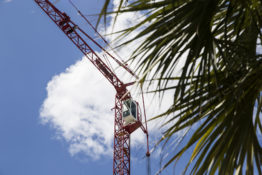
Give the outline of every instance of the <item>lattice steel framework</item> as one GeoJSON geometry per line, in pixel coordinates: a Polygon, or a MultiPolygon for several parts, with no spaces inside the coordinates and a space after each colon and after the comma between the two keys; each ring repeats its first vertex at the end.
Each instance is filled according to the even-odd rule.
{"type": "Polygon", "coordinates": [[[113,166],[113,175],[119,175],[125,174],[129,175],[130,173],[130,135],[124,128],[123,130],[122,111],[122,103],[121,99],[122,98],[117,95],[116,94],[115,103],[115,116],[114,135],[114,147],[113,166]]]}
{"type": "MultiPolygon", "coordinates": [[[[141,122],[142,118],[141,116],[141,112],[138,113],[138,118],[139,120],[135,123],[124,127],[122,116],[122,105],[124,100],[132,98],[126,87],[135,83],[130,83],[124,84],[106,64],[102,60],[95,52],[87,43],[83,38],[83,36],[87,37],[91,42],[95,44],[103,50],[121,66],[130,73],[134,76],[136,75],[133,72],[111,55],[100,45],[91,37],[87,34],[79,27],[74,23],[66,13],[62,12],[55,7],[49,0],[34,0],[40,7],[50,18],[65,34],[74,44],[94,65],[114,87],[117,93],[115,99],[115,104],[114,111],[115,109],[114,142],[114,146],[113,169],[113,175],[130,175],[130,134],[138,128],[140,127],[148,137],[147,128],[144,127],[141,122]]],[[[147,150],[147,156],[149,153],[147,150]]]]}

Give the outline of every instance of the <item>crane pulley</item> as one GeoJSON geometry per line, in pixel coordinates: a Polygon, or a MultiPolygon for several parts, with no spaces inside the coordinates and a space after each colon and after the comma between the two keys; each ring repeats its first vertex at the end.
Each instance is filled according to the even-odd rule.
{"type": "MultiPolygon", "coordinates": [[[[144,101],[143,102],[145,126],[142,123],[142,113],[139,106],[138,102],[134,101],[131,96],[130,92],[127,90],[127,86],[133,85],[134,82],[124,84],[116,75],[103,61],[96,53],[87,43],[88,43],[83,37],[87,37],[89,42],[91,42],[96,45],[119,64],[123,68],[132,75],[137,78],[137,77],[126,65],[122,63],[114,57],[109,53],[91,37],[86,33],[77,25],[75,24],[65,12],[62,12],[58,9],[48,0],[34,0],[39,6],[49,17],[64,33],[73,43],[92,63],[104,76],[108,81],[112,84],[116,91],[114,110],[115,111],[114,128],[114,144],[113,167],[113,175],[130,175],[130,134],[140,127],[147,137],[147,156],[151,155],[149,154],[148,138],[148,133],[145,114],[145,110],[144,101]]],[[[90,27],[94,28],[93,26],[90,27]]],[[[142,96],[143,99],[143,93],[142,96]]]]}

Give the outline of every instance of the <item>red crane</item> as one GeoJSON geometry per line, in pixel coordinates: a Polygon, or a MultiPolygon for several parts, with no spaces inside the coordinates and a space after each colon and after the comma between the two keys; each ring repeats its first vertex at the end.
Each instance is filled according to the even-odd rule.
{"type": "MultiPolygon", "coordinates": [[[[100,48],[106,53],[128,72],[135,77],[136,76],[126,65],[122,63],[114,57],[109,53],[91,37],[75,24],[66,13],[62,12],[58,9],[48,0],[34,0],[40,7],[50,18],[65,34],[74,44],[93,64],[104,76],[114,87],[116,91],[114,111],[115,111],[114,128],[114,142],[113,165],[113,175],[130,175],[130,134],[139,128],[146,134],[147,140],[147,151],[146,156],[150,155],[149,151],[148,140],[148,133],[145,112],[144,100],[143,103],[144,113],[145,127],[142,123],[142,114],[138,102],[134,101],[131,96],[130,92],[127,90],[127,86],[133,85],[134,82],[124,84],[115,74],[102,60],[95,52],[87,43],[83,38],[86,37],[88,41],[96,45],[100,48]]],[[[143,99],[143,92],[142,97],[143,99]]]]}

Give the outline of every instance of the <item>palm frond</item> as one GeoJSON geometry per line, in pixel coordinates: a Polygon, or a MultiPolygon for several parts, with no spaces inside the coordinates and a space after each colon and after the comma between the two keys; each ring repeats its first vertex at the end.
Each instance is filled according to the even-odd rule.
{"type": "MultiPolygon", "coordinates": [[[[118,14],[136,11],[145,12],[146,18],[122,32],[123,37],[144,26],[142,31],[132,39],[122,44],[124,45],[142,38],[146,38],[143,42],[135,51],[131,57],[138,62],[137,69],[141,76],[141,84],[156,82],[158,87],[151,92],[158,93],[163,93],[168,90],[174,90],[174,102],[167,111],[154,118],[165,118],[172,115],[165,123],[168,127],[164,136],[160,141],[166,144],[171,140],[176,133],[192,126],[196,126],[188,142],[181,145],[181,149],[168,159],[163,169],[180,158],[186,151],[194,147],[191,158],[184,170],[193,174],[233,174],[238,172],[248,174],[261,173],[262,157],[261,138],[262,126],[261,122],[262,102],[261,96],[262,84],[262,61],[261,53],[257,53],[257,47],[261,46],[262,34],[262,2],[258,0],[164,0],[160,1],[144,0],[136,0],[124,7],[121,2],[117,11],[113,12],[118,14]],[[178,67],[182,70],[181,74],[174,75],[178,67]],[[177,66],[179,62],[184,62],[182,67],[177,66]]],[[[107,0],[100,16],[106,15],[109,0],[107,0]]]]}

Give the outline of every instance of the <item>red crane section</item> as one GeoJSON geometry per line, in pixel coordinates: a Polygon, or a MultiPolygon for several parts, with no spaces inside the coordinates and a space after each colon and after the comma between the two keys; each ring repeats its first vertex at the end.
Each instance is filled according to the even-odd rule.
{"type": "MultiPolygon", "coordinates": [[[[79,33],[78,31],[82,32],[83,34],[83,30],[76,25],[70,18],[66,13],[63,13],[54,6],[50,1],[46,0],[35,0],[35,1],[42,9],[52,20],[67,36],[80,50],[97,68],[109,81],[114,87],[116,90],[118,94],[123,94],[123,95],[127,92],[126,87],[126,85],[121,81],[119,79],[112,71],[102,60],[95,52],[87,43],[79,33]]],[[[85,33],[84,33],[93,43],[98,44],[90,36],[85,33]]]]}
{"type": "MultiPolygon", "coordinates": [[[[114,109],[115,113],[114,136],[114,146],[113,169],[113,175],[130,175],[130,134],[134,131],[140,127],[147,136],[147,144],[148,142],[148,136],[147,125],[145,128],[142,124],[142,116],[138,102],[133,101],[130,93],[126,87],[130,85],[134,84],[134,82],[124,84],[106,64],[102,60],[95,52],[87,43],[83,38],[83,35],[100,48],[117,62],[121,66],[127,71],[131,74],[136,77],[134,73],[122,63],[115,58],[87,34],[79,27],[74,23],[66,13],[62,12],[55,7],[49,0],[34,0],[40,7],[50,18],[65,34],[74,44],[94,65],[106,78],[114,87],[116,90],[115,105],[114,109]],[[131,108],[125,111],[124,107],[131,108]],[[124,116],[126,120],[124,122],[124,116]]],[[[147,156],[149,156],[148,144],[147,146],[147,156]]],[[[146,117],[145,120],[146,123],[146,117]]]]}

